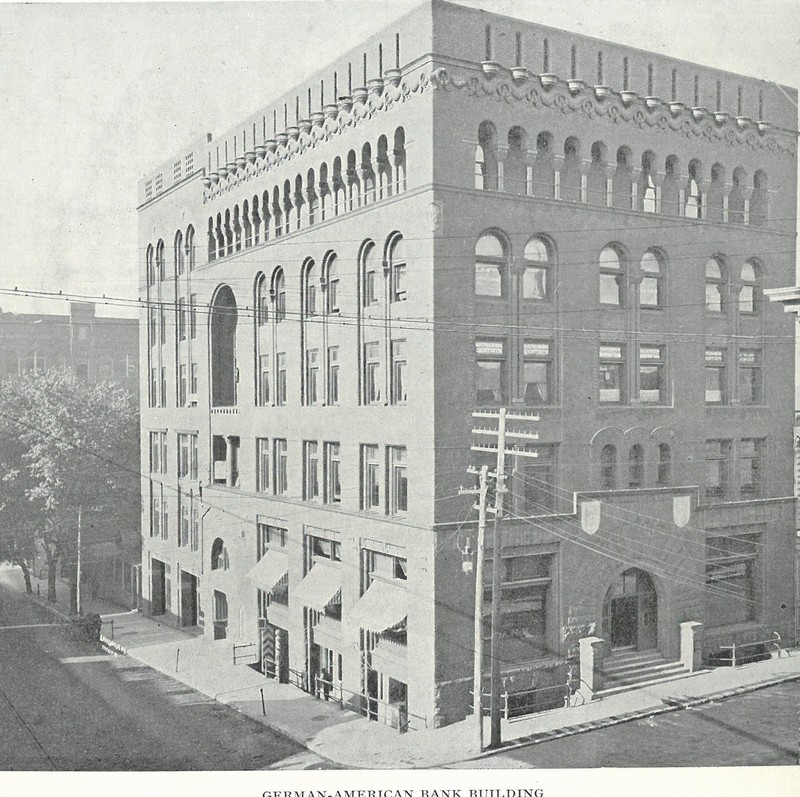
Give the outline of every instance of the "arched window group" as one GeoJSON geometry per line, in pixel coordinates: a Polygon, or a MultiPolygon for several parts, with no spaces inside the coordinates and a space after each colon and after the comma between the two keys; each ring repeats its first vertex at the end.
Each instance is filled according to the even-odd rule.
{"type": "Polygon", "coordinates": [[[533,137],[522,126],[512,126],[506,134],[499,132],[494,122],[485,120],[478,126],[478,139],[474,153],[474,188],[482,190],[495,190],[515,194],[697,219],[763,226],[769,219],[769,194],[766,172],[758,169],[750,179],[741,165],[731,169],[732,179],[729,183],[724,164],[716,163],[706,172],[700,159],[691,159],[684,165],[674,153],[662,160],[650,149],[635,159],[630,147],[623,145],[610,152],[603,141],[591,143],[589,160],[583,160],[581,141],[575,136],[568,136],[561,146],[549,131],[540,131],[533,137]]]}
{"type": "Polygon", "coordinates": [[[749,259],[737,267],[730,265],[724,255],[714,255],[705,263],[705,307],[708,314],[721,316],[737,309],[740,314],[755,315],[760,311],[763,271],[760,262],[754,258],[749,259]]]}
{"type": "Polygon", "coordinates": [[[506,299],[510,297],[512,290],[520,294],[523,300],[541,301],[549,299],[550,295],[554,262],[552,241],[542,236],[535,236],[529,239],[523,251],[522,268],[518,279],[512,280],[510,272],[511,252],[507,237],[501,231],[487,231],[478,238],[475,248],[474,289],[476,297],[490,299],[506,299]]]}
{"type": "Polygon", "coordinates": [[[330,170],[327,163],[321,163],[317,172],[312,168],[300,174],[237,204],[231,209],[221,210],[208,218],[208,260],[212,261],[381,200],[406,190],[406,152],[404,127],[397,127],[392,136],[380,135],[375,148],[369,141],[358,151],[350,149],[345,159],[335,157],[330,170]]]}
{"type": "Polygon", "coordinates": [[[638,442],[624,446],[608,442],[601,445],[599,456],[599,480],[598,485],[601,490],[636,489],[650,487],[664,487],[672,485],[672,448],[668,442],[651,443],[638,442]]]}

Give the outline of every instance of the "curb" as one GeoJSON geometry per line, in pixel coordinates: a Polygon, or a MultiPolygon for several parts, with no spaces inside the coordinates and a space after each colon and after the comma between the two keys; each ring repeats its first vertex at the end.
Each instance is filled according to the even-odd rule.
{"type": "Polygon", "coordinates": [[[663,705],[608,717],[593,721],[534,734],[511,741],[496,749],[488,750],[464,760],[476,760],[525,747],[585,733],[621,724],[707,704],[789,682],[800,680],[800,673],[773,678],[764,681],[693,698],[662,698],[663,705]]]}

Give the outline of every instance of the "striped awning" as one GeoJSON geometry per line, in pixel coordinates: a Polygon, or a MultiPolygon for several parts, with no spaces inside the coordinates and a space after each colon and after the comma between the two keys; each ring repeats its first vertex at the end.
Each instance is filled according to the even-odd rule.
{"type": "Polygon", "coordinates": [[[246,575],[247,579],[253,582],[262,590],[271,591],[282,578],[288,574],[288,554],[270,549],[264,555],[246,575]]]}
{"type": "Polygon", "coordinates": [[[354,624],[368,630],[380,633],[401,623],[407,615],[407,593],[403,582],[396,583],[375,579],[356,605],[348,614],[348,620],[354,624]]]}
{"type": "Polygon", "coordinates": [[[302,581],[292,591],[292,601],[322,612],[333,600],[336,595],[341,589],[341,568],[317,562],[302,581]]]}

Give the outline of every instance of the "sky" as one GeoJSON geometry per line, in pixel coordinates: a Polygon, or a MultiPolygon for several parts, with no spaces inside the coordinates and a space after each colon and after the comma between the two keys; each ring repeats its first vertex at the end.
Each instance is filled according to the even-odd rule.
{"type": "MultiPolygon", "coordinates": [[[[205,132],[218,135],[418,4],[418,0],[270,0],[265,2],[0,4],[0,141],[6,159],[0,171],[0,220],[4,231],[0,270],[0,287],[135,298],[137,279],[137,182],[141,175],[205,132]]],[[[800,87],[800,2],[796,0],[702,0],[518,0],[501,2],[458,0],[461,4],[534,21],[790,85],[800,87]]],[[[0,309],[24,312],[66,312],[65,301],[23,299],[0,294],[0,309]]],[[[99,309],[100,314],[130,314],[130,310],[99,309]]]]}

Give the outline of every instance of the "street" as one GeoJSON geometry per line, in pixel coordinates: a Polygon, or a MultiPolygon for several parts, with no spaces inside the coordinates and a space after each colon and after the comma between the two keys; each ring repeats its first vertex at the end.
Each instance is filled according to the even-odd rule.
{"type": "Polygon", "coordinates": [[[798,765],[798,706],[800,702],[800,681],[793,681],[691,709],[677,711],[522,748],[457,766],[507,768],[680,767],[798,765]]]}
{"type": "Polygon", "coordinates": [[[249,770],[276,767],[298,768],[321,767],[320,760],[292,741],[225,706],[125,656],[109,656],[96,643],[77,638],[71,629],[52,626],[53,617],[20,594],[0,588],[0,770],[249,770]]]}

